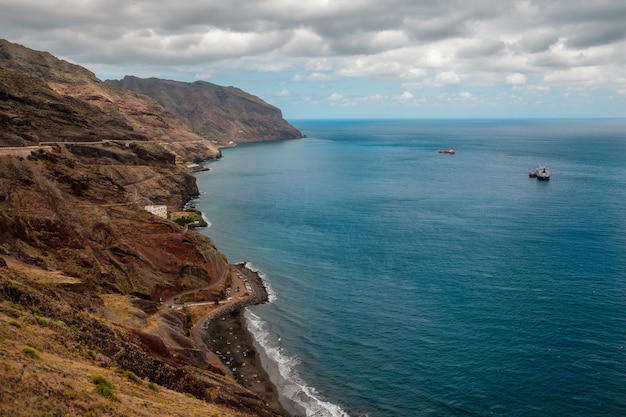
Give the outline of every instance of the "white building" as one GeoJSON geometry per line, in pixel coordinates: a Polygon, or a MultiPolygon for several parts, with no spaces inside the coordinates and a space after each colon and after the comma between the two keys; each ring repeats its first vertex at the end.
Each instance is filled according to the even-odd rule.
{"type": "Polygon", "coordinates": [[[168,214],[166,205],[149,205],[144,207],[145,210],[157,216],[167,219],[168,214]]]}

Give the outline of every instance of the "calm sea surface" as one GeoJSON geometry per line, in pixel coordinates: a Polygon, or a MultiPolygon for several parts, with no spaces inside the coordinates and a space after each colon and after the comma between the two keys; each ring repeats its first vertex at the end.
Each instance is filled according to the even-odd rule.
{"type": "Polygon", "coordinates": [[[247,310],[248,323],[264,352],[268,368],[289,407],[306,416],[626,416],[626,120],[495,120],[293,121],[307,139],[245,145],[224,150],[223,160],[209,163],[213,171],[197,174],[202,195],[195,203],[212,225],[203,230],[233,262],[247,261],[264,273],[273,293],[273,302],[247,310]],[[553,179],[545,183],[527,176],[539,164],[548,165],[553,179]],[[456,148],[456,155],[438,155],[439,148],[456,148]]]}

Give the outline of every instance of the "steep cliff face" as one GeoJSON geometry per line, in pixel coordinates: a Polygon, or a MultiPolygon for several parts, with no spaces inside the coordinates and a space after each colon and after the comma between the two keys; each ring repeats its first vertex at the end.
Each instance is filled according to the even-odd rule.
{"type": "Polygon", "coordinates": [[[121,80],[106,80],[109,84],[152,97],[167,110],[186,121],[193,131],[206,138],[225,144],[230,141],[241,142],[302,138],[302,133],[285,121],[280,110],[258,98],[234,87],[224,87],[201,81],[186,83],[155,78],[143,79],[127,75],[121,80]]]}
{"type": "MultiPolygon", "coordinates": [[[[228,263],[210,240],[196,233],[187,232],[171,221],[154,216],[132,201],[135,196],[128,185],[129,175],[120,176],[119,171],[137,169],[136,175],[140,182],[150,182],[151,178],[143,178],[144,174],[152,175],[156,171],[160,171],[161,186],[145,187],[154,188],[152,198],[163,197],[161,203],[180,202],[185,198],[184,184],[193,185],[193,177],[181,171],[173,164],[157,166],[108,164],[102,162],[108,157],[95,157],[99,163],[92,163],[84,154],[86,149],[80,149],[78,158],[60,145],[49,150],[36,152],[28,158],[0,157],[0,213],[3,231],[0,237],[0,251],[28,263],[81,278],[85,284],[120,293],[140,293],[152,299],[167,289],[178,291],[186,289],[180,278],[185,268],[197,267],[206,273],[197,275],[209,280],[219,280],[228,263]],[[160,192],[169,194],[155,197],[160,192]]],[[[127,159],[133,155],[141,163],[140,157],[135,153],[123,153],[127,159]]],[[[192,282],[188,285],[203,286],[210,282],[192,282]]]]}
{"type": "Polygon", "coordinates": [[[150,98],[103,82],[87,69],[56,58],[48,53],[33,50],[0,39],[0,124],[3,132],[0,136],[0,146],[6,146],[38,143],[42,141],[49,142],[120,140],[151,141],[159,144],[181,158],[199,160],[219,157],[220,153],[214,144],[193,133],[182,120],[176,117],[150,98]]]}

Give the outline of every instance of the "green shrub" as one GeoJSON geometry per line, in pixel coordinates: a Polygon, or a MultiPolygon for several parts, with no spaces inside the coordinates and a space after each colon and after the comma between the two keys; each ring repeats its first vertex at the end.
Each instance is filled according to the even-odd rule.
{"type": "Polygon", "coordinates": [[[183,217],[178,218],[174,220],[175,222],[181,226],[198,221],[203,221],[202,217],[200,213],[193,209],[188,209],[185,211],[189,213],[189,214],[183,217]]]}
{"type": "Polygon", "coordinates": [[[186,321],[184,325],[184,329],[186,336],[190,336],[191,334],[191,329],[193,326],[193,317],[192,313],[188,312],[186,315],[186,321]]]}
{"type": "Polygon", "coordinates": [[[158,386],[154,383],[153,382],[149,382],[147,386],[149,389],[155,392],[158,392],[159,390],[158,386]]]}
{"type": "Polygon", "coordinates": [[[138,385],[142,385],[143,383],[143,381],[137,375],[130,371],[127,371],[125,374],[128,379],[138,385]]]}
{"type": "Polygon", "coordinates": [[[13,320],[9,322],[9,325],[13,326],[17,328],[21,329],[22,327],[20,323],[14,320],[13,320]]]}
{"type": "Polygon", "coordinates": [[[103,377],[99,375],[92,378],[92,382],[96,385],[95,390],[98,394],[113,401],[119,401],[114,392],[114,388],[112,384],[107,380],[103,377]]]}
{"type": "Polygon", "coordinates": [[[37,318],[37,322],[40,326],[44,327],[48,327],[49,325],[49,324],[48,320],[42,317],[38,317],[40,318],[37,318]]]}
{"type": "Polygon", "coordinates": [[[43,349],[34,343],[30,342],[26,342],[27,346],[31,347],[40,352],[44,351],[43,350],[43,349]]]}
{"type": "Polygon", "coordinates": [[[32,358],[33,359],[40,359],[39,355],[33,350],[29,348],[25,348],[21,350],[21,353],[28,357],[32,358]]]}

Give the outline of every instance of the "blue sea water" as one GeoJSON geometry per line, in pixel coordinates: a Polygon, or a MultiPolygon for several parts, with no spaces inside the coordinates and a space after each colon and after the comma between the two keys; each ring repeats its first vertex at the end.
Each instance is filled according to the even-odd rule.
{"type": "Polygon", "coordinates": [[[247,310],[248,324],[263,349],[268,368],[289,407],[306,416],[626,416],[626,120],[296,120],[293,124],[307,135],[306,139],[243,145],[223,150],[224,159],[208,164],[213,170],[197,175],[202,195],[195,203],[213,226],[203,230],[233,262],[247,261],[263,272],[272,290],[272,303],[247,310]],[[527,176],[539,164],[548,165],[553,176],[545,183],[527,176]],[[439,148],[456,148],[456,155],[437,154],[439,148]]]}

